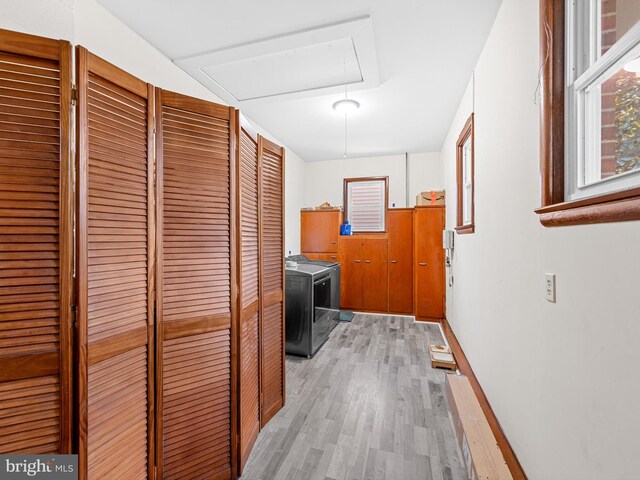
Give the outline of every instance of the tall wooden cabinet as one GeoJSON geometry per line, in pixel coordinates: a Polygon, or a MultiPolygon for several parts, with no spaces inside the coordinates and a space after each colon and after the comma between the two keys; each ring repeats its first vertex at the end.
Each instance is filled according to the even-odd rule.
{"type": "Polygon", "coordinates": [[[388,245],[388,282],[389,288],[388,295],[389,299],[388,312],[411,315],[413,310],[413,221],[414,209],[410,208],[403,209],[389,209],[387,215],[388,245]]]}
{"type": "Polygon", "coordinates": [[[445,227],[445,206],[421,206],[415,208],[414,219],[414,275],[415,297],[415,314],[418,319],[427,319],[440,320],[444,318],[445,310],[445,280],[444,251],[442,247],[442,232],[445,227]]]}

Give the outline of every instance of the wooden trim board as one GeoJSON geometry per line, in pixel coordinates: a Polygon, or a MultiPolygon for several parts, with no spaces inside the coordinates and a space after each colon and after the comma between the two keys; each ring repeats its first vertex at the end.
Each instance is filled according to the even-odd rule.
{"type": "Polygon", "coordinates": [[[442,329],[445,335],[445,339],[451,348],[457,362],[459,371],[468,378],[479,402],[485,416],[501,450],[511,474],[515,480],[526,480],[527,477],[497,419],[471,367],[459,343],[446,318],[442,323],[442,329]]]}

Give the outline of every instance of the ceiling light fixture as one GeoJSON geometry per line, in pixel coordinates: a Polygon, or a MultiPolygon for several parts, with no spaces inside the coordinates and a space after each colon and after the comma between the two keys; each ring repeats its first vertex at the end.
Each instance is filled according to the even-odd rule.
{"type": "Polygon", "coordinates": [[[360,103],[355,100],[346,98],[335,102],[333,105],[333,109],[339,113],[348,114],[353,113],[359,109],[360,103]]]}

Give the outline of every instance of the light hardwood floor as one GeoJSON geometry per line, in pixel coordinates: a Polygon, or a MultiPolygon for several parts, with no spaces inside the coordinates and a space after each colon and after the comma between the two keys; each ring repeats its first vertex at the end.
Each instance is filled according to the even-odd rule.
{"type": "Polygon", "coordinates": [[[260,434],[242,476],[243,480],[377,479],[400,480],[425,479],[441,480],[467,478],[456,442],[444,391],[445,371],[430,368],[427,345],[444,343],[438,325],[417,323],[409,318],[380,315],[356,315],[351,323],[342,323],[338,325],[325,345],[312,360],[287,355],[286,364],[286,405],[270,422],[260,434]]]}

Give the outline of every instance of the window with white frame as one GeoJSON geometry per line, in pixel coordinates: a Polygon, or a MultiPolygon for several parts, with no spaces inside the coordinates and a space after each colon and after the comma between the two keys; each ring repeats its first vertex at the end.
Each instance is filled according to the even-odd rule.
{"type": "Polygon", "coordinates": [[[388,177],[367,177],[365,178],[358,178],[344,179],[344,193],[345,217],[350,223],[352,227],[352,231],[356,233],[371,232],[382,232],[386,231],[386,216],[388,193],[388,177]]]}
{"type": "Polygon", "coordinates": [[[640,0],[566,0],[565,58],[566,72],[565,113],[566,117],[565,158],[565,200],[577,200],[640,187],[640,0]]]}
{"type": "Polygon", "coordinates": [[[469,137],[463,145],[462,150],[463,174],[463,225],[467,225],[471,223],[472,189],[472,170],[471,172],[472,164],[472,156],[471,137],[469,137]]]}
{"type": "Polygon", "coordinates": [[[474,115],[473,112],[466,122],[460,134],[456,143],[456,164],[457,186],[457,223],[456,230],[458,234],[473,233],[475,229],[474,216],[474,115]]]}

